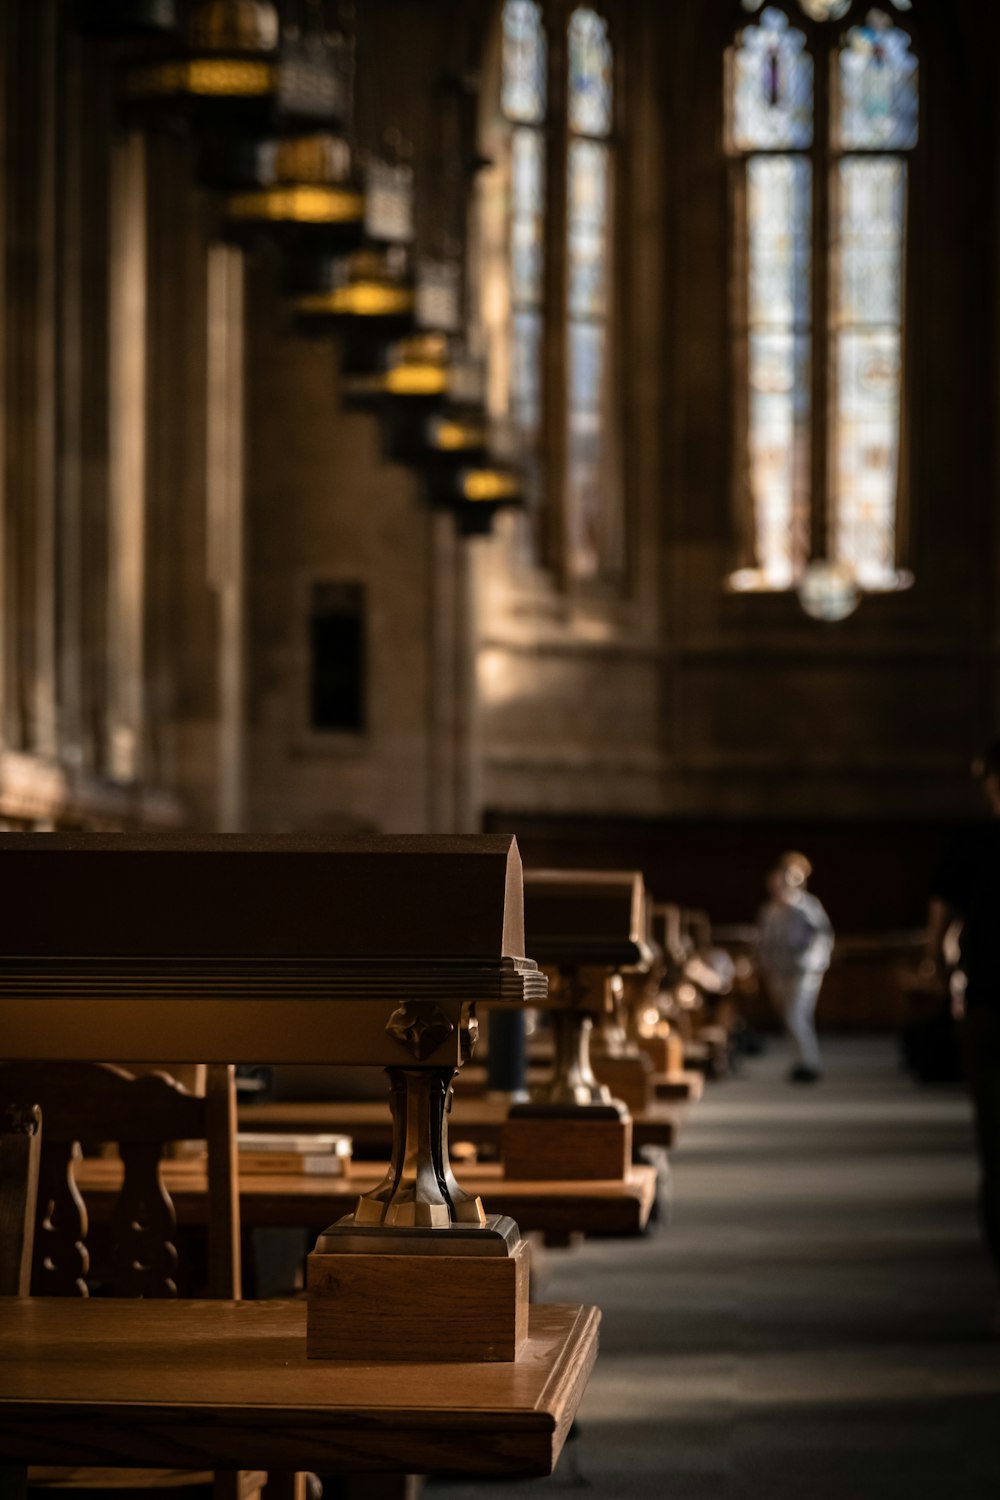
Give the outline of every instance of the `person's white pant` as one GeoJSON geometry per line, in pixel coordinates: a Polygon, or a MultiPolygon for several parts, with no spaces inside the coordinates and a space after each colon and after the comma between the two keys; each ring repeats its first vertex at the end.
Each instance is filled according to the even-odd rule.
{"type": "Polygon", "coordinates": [[[808,971],[766,975],[768,988],[791,1039],[796,1063],[817,1071],[821,1069],[821,1059],[814,1022],[814,1015],[824,972],[808,971]]]}

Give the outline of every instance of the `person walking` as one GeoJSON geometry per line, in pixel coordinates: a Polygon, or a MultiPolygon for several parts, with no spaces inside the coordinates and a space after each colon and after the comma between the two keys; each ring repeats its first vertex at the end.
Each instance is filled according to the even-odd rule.
{"type": "Polygon", "coordinates": [[[834,935],[830,920],[820,901],[806,889],[812,870],[809,860],[800,852],[791,851],[784,853],[767,874],[768,900],[758,913],[757,962],[773,1001],[781,1016],[793,1047],[793,1066],[789,1074],[790,1082],[813,1083],[822,1077],[822,1062],[813,1018],[823,979],[832,955],[834,935]]]}

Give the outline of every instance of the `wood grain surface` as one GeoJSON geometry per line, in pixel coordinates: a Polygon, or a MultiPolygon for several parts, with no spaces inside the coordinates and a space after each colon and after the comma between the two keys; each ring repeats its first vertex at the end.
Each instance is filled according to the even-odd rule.
{"type": "Polygon", "coordinates": [[[82,1463],[115,1466],[241,1467],[501,1474],[548,1474],[554,1466],[596,1357],[599,1313],[594,1307],[532,1306],[528,1342],[516,1363],[408,1365],[318,1362],[306,1359],[305,1303],[0,1299],[0,1462],[82,1463]]]}
{"type": "Polygon", "coordinates": [[[392,1254],[311,1254],[308,1259],[307,1344],[310,1359],[389,1359],[410,1363],[440,1362],[446,1349],[451,1358],[473,1363],[515,1360],[523,1349],[528,1330],[529,1250],[523,1239],[510,1255],[436,1256],[392,1254]]]}
{"type": "Polygon", "coordinates": [[[624,1180],[632,1159],[632,1120],[627,1116],[623,1119],[552,1118],[511,1118],[505,1123],[502,1147],[505,1162],[519,1178],[550,1179],[559,1171],[576,1180],[624,1180]]]}

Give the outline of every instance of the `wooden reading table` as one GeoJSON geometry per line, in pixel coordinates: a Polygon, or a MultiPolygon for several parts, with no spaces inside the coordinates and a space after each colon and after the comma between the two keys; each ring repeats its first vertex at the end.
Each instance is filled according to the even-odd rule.
{"type": "MultiPolygon", "coordinates": [[[[523,1230],[560,1238],[573,1233],[607,1236],[636,1236],[648,1225],[656,1193],[656,1169],[646,1165],[633,1166],[624,1181],[513,1181],[505,1178],[499,1165],[485,1164],[455,1174],[465,1190],[482,1196],[495,1212],[512,1216],[523,1230]]],[[[240,1178],[240,1221],[243,1229],[276,1228],[319,1229],[352,1209],[359,1195],[369,1191],[384,1177],[385,1167],[361,1162],[345,1178],[295,1173],[244,1173],[240,1178]]],[[[162,1176],[181,1225],[207,1225],[209,1209],[207,1175],[203,1159],[179,1159],[162,1163],[162,1176]]],[[[74,1176],[95,1221],[110,1215],[123,1181],[122,1163],[116,1157],[81,1160],[74,1166],[74,1176]]]]}
{"type": "Polygon", "coordinates": [[[171,1302],[0,1298],[0,1460],[19,1465],[38,1463],[111,1467],[238,1468],[546,1475],[552,1472],[595,1360],[599,1314],[595,1309],[558,1306],[531,1307],[527,1344],[517,1362],[455,1363],[318,1362],[306,1358],[306,1306],[299,1302],[171,1302]]]}

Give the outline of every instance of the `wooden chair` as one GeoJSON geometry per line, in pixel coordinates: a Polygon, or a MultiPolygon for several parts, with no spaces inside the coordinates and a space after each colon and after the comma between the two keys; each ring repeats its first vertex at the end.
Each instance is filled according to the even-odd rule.
{"type": "MultiPolygon", "coordinates": [[[[163,1072],[136,1076],[112,1065],[81,1062],[23,1063],[0,1065],[0,1112],[28,1100],[40,1109],[45,1128],[41,1146],[30,1289],[34,1295],[90,1296],[94,1272],[102,1292],[125,1297],[175,1297],[177,1257],[174,1208],[160,1178],[160,1163],[169,1144],[181,1141],[206,1140],[211,1207],[208,1248],[207,1295],[228,1299],[240,1297],[240,1259],[234,1075],[231,1066],[209,1067],[204,1097],[192,1094],[163,1072]],[[125,1169],[123,1185],[111,1221],[109,1242],[101,1262],[92,1264],[87,1210],[73,1176],[73,1163],[81,1154],[80,1141],[117,1144],[125,1169]]],[[[31,1486],[82,1489],[184,1488],[212,1483],[219,1500],[245,1500],[258,1493],[267,1476],[257,1472],[212,1475],[183,1471],[58,1469],[31,1470],[31,1486]]],[[[31,1253],[4,1231],[0,1241],[13,1247],[0,1255],[0,1268],[6,1266],[0,1292],[14,1287],[13,1258],[20,1255],[19,1289],[26,1294],[24,1269],[31,1253]]],[[[9,1135],[0,1149],[13,1161],[19,1138],[9,1135]]]]}

